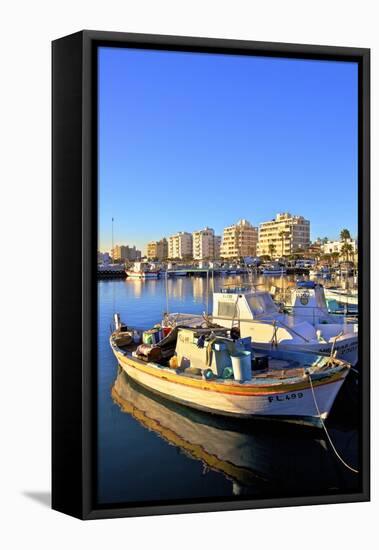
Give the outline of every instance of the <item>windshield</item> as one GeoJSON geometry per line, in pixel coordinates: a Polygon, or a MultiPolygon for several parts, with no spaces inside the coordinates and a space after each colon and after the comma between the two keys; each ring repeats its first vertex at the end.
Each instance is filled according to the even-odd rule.
{"type": "Polygon", "coordinates": [[[247,301],[254,315],[266,314],[277,313],[278,309],[271,297],[267,292],[263,294],[259,294],[248,296],[246,296],[247,301]]]}

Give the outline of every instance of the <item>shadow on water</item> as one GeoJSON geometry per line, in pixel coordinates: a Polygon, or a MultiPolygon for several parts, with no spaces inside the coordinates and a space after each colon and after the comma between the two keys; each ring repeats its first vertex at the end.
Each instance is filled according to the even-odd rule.
{"type": "MultiPolygon", "coordinates": [[[[265,421],[254,421],[220,417],[191,409],[158,396],[139,386],[120,370],[112,389],[112,398],[122,411],[130,415],[146,429],[153,432],[168,443],[175,446],[188,457],[201,462],[203,466],[222,475],[231,482],[232,494],[261,497],[286,496],[320,494],[354,491],[358,489],[358,476],[346,470],[336,459],[329,447],[322,430],[265,421]]],[[[355,464],[357,460],[357,433],[340,423],[330,426],[330,432],[343,455],[355,464]]]]}

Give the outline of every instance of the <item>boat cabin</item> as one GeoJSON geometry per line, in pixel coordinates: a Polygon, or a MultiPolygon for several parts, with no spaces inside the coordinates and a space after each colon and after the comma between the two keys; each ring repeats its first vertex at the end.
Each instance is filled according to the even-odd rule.
{"type": "Polygon", "coordinates": [[[312,281],[302,281],[297,283],[297,287],[292,290],[291,297],[291,301],[290,305],[293,310],[292,313],[297,317],[301,316],[313,321],[321,316],[328,315],[328,308],[324,292],[324,287],[321,285],[312,281]]]}
{"type": "Polygon", "coordinates": [[[217,320],[222,320],[224,326],[232,327],[234,322],[240,319],[263,319],[270,316],[279,314],[279,307],[276,305],[268,291],[257,291],[247,287],[235,287],[225,288],[213,294],[213,318],[217,320]],[[224,325],[224,321],[229,321],[229,324],[224,325]]]}

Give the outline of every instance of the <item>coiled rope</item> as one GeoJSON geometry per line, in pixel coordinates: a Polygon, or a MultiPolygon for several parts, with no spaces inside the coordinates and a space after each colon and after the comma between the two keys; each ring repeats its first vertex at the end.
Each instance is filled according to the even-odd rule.
{"type": "Polygon", "coordinates": [[[311,376],[308,372],[308,376],[312,393],[313,398],[316,409],[322,426],[324,430],[331,447],[334,452],[336,456],[345,467],[351,471],[357,474],[360,472],[356,469],[351,466],[345,462],[338,452],[328,432],[324,422],[321,415],[316,398],[311,377],[311,376]]]}

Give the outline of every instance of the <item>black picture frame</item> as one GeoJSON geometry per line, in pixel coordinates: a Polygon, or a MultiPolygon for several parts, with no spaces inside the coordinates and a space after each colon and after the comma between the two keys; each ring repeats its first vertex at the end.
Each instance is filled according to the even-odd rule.
{"type": "Polygon", "coordinates": [[[272,507],[366,501],[370,499],[370,184],[370,50],[361,48],[273,43],[233,40],[107,32],[85,30],[52,42],[52,140],[53,224],[52,305],[52,508],[81,519],[89,519],[272,507]],[[361,446],[362,492],[352,494],[252,500],[196,502],[165,502],[129,507],[112,506],[100,508],[96,506],[95,476],[96,472],[96,320],[97,184],[97,139],[96,50],[100,45],[153,49],[249,55],[260,55],[291,58],[356,61],[359,67],[359,221],[359,346],[359,362],[363,365],[361,446]]]}

